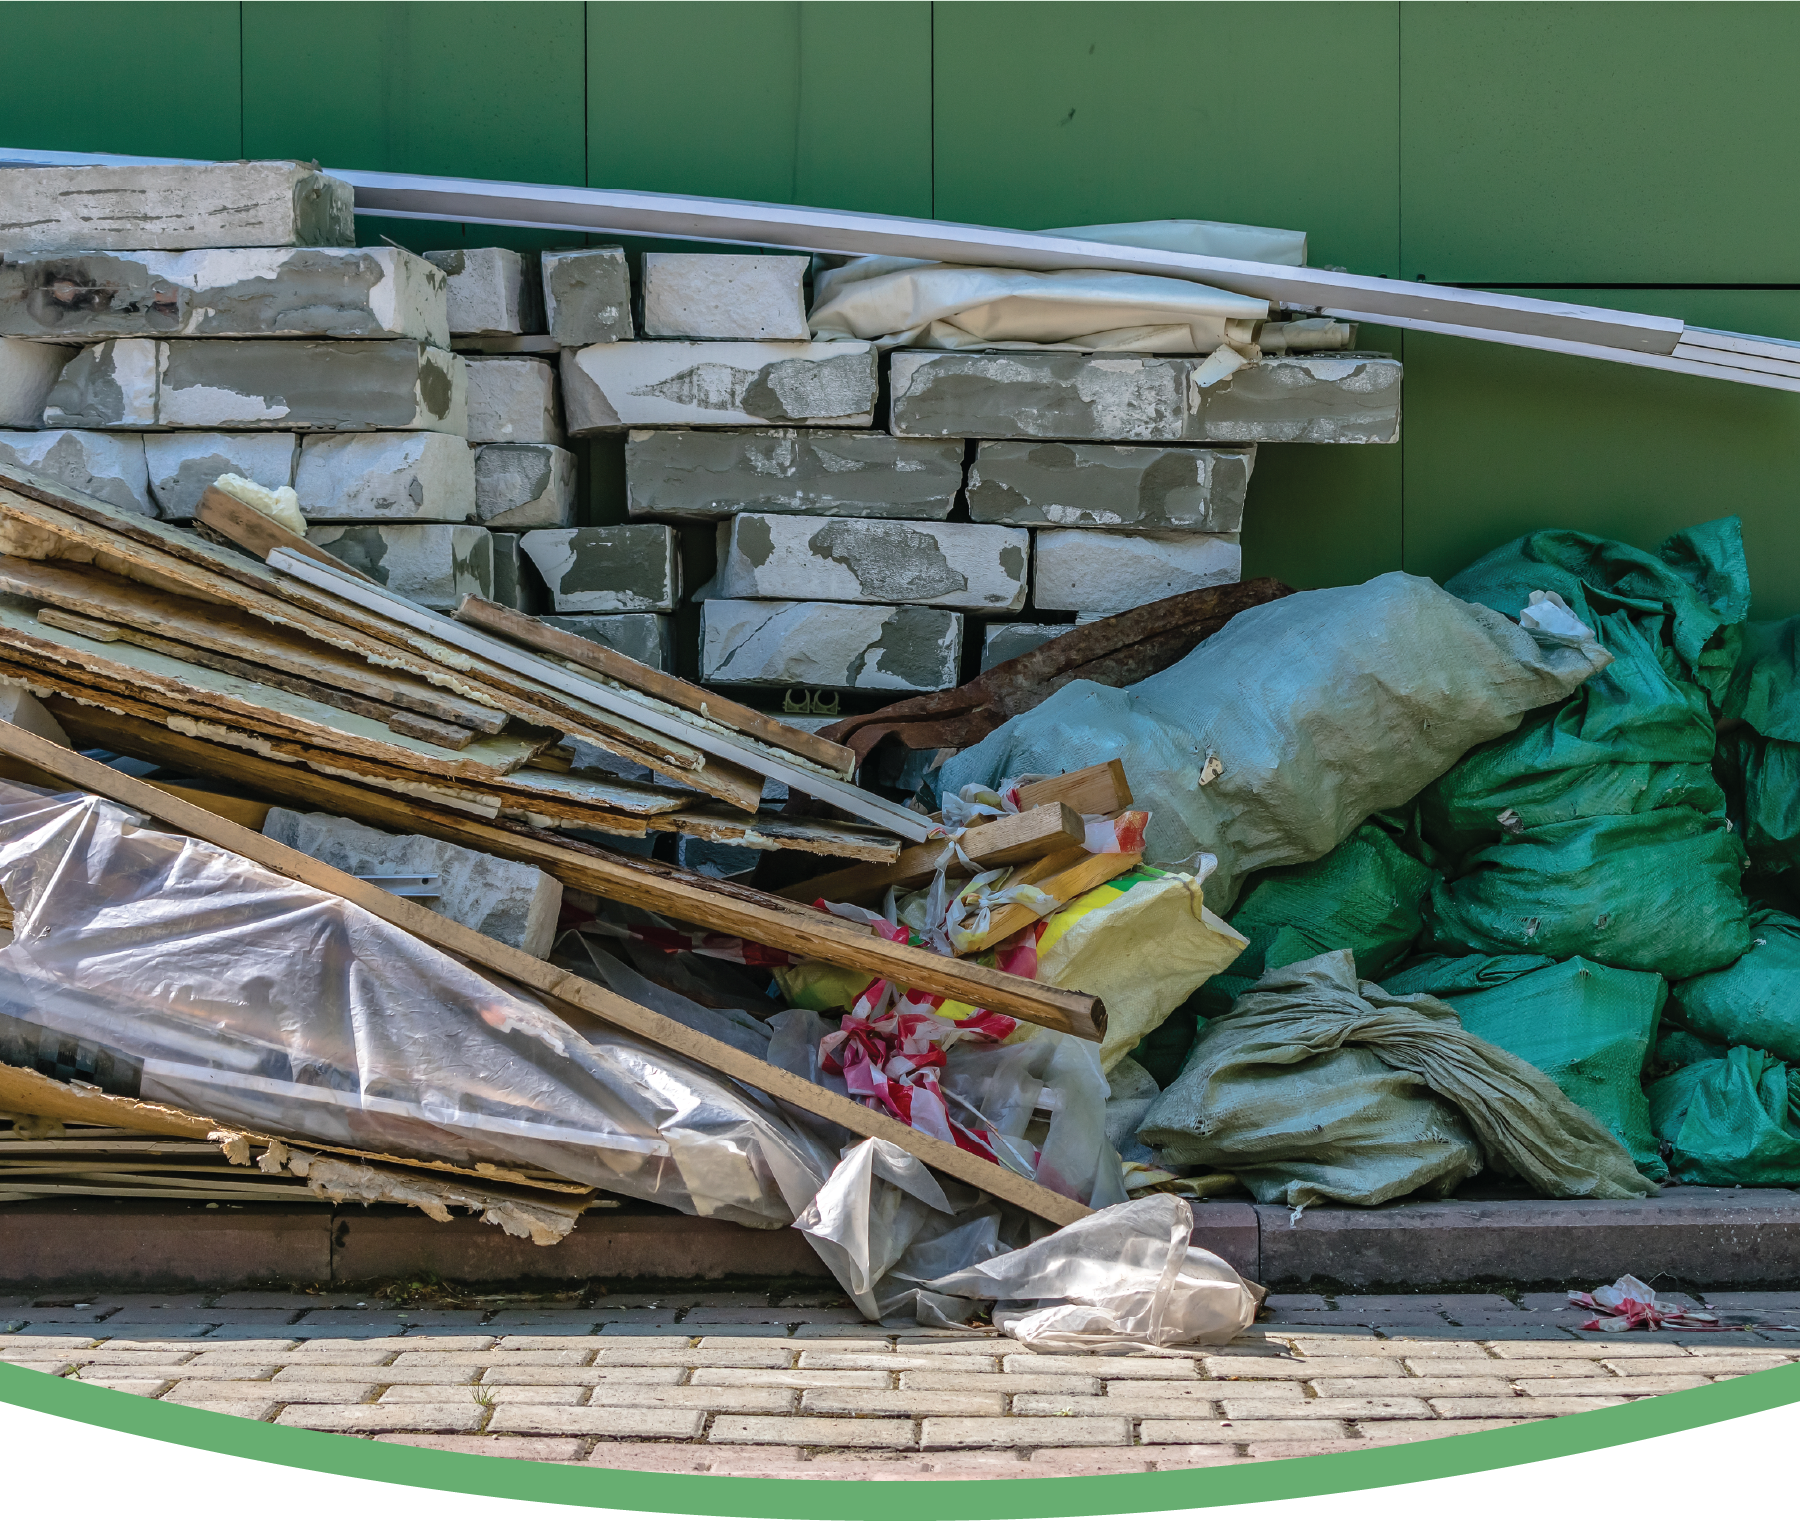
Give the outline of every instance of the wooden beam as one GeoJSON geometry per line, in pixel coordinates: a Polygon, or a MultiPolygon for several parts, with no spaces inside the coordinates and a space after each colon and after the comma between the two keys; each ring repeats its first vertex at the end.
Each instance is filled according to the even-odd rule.
{"type": "Polygon", "coordinates": [[[1065,804],[1081,815],[1111,815],[1131,806],[1133,798],[1122,760],[1114,759],[1103,763],[1020,785],[1017,790],[1021,810],[1054,801],[1065,804]]]}
{"type": "Polygon", "coordinates": [[[215,486],[207,486],[202,494],[197,515],[199,522],[264,561],[276,549],[287,549],[313,558],[346,575],[377,585],[372,578],[319,548],[266,515],[241,502],[215,486]]]}
{"type": "Polygon", "coordinates": [[[9,724],[0,722],[0,752],[35,765],[81,790],[107,797],[289,878],[341,898],[449,954],[493,972],[545,998],[561,1002],[858,1134],[891,1141],[932,1167],[1059,1226],[1089,1215],[1089,1209],[1007,1169],[904,1125],[886,1114],[805,1080],[529,955],[370,885],[187,802],[9,724]]]}

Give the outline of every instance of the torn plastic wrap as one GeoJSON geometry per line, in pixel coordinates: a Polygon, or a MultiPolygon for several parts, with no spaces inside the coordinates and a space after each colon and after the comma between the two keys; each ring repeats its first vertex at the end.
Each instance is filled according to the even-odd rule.
{"type": "Polygon", "coordinates": [[[57,795],[0,783],[0,887],[15,910],[15,939],[0,955],[0,1042],[37,1070],[296,1139],[479,1167],[482,1162],[538,1170],[691,1213],[769,1228],[788,1224],[832,1170],[835,1150],[763,1096],[681,1057],[580,1015],[580,1026],[353,905],[202,842],[141,827],[131,812],[93,795],[57,795]]]}

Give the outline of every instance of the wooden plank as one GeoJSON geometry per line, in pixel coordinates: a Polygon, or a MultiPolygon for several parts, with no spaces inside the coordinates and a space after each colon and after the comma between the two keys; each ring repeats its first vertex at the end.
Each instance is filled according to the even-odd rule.
{"type": "Polygon", "coordinates": [[[169,795],[203,808],[244,827],[261,832],[272,804],[146,779],[146,784],[169,795]]]}
{"type": "Polygon", "coordinates": [[[263,561],[276,549],[285,549],[311,557],[347,575],[375,584],[374,580],[258,511],[237,500],[215,486],[209,486],[202,492],[197,515],[198,521],[263,561]]]}
{"type": "MultiPolygon", "coordinates": [[[[1091,854],[1081,850],[1044,858],[1020,874],[1019,881],[1035,885],[1050,896],[1058,907],[1136,867],[1142,860],[1141,853],[1117,854],[1091,854]]],[[[962,954],[975,956],[1048,914],[1016,903],[1003,905],[992,912],[987,932],[968,943],[962,954]]],[[[1154,947],[1146,947],[1147,953],[1154,954],[1154,947]]]]}
{"type": "Polygon", "coordinates": [[[1131,806],[1133,798],[1122,759],[1112,760],[1056,776],[1022,784],[1017,789],[1021,810],[1054,801],[1065,803],[1079,815],[1110,815],[1131,806]]]}
{"type": "Polygon", "coordinates": [[[807,759],[846,779],[853,777],[857,763],[853,751],[641,663],[594,642],[497,603],[474,596],[465,596],[455,615],[456,620],[483,629],[550,656],[558,657],[714,722],[720,723],[807,759]]]}
{"type": "MultiPolygon", "coordinates": [[[[108,797],[290,878],[350,902],[447,953],[496,973],[543,997],[640,1037],[859,1134],[892,1141],[926,1164],[1057,1225],[1070,1224],[1091,1212],[1084,1206],[1004,1168],[905,1125],[886,1114],[800,1078],[540,960],[347,875],[273,841],[10,724],[0,723],[0,751],[54,773],[74,787],[108,797]]],[[[102,1107],[95,1112],[63,1116],[110,1124],[136,1124],[102,1107]]],[[[0,1108],[9,1106],[0,1088],[0,1108]]]]}
{"type": "MultiPolygon", "coordinates": [[[[510,859],[529,862],[573,888],[837,966],[852,968],[1093,1041],[1101,1039],[1106,1024],[1103,1003],[1088,994],[1048,988],[1029,980],[870,936],[865,928],[760,892],[646,859],[615,854],[588,843],[502,823],[491,823],[384,794],[358,797],[365,790],[343,782],[326,789],[322,777],[288,781],[294,796],[330,794],[332,811],[386,828],[426,834],[510,859]]],[[[207,775],[220,775],[275,796],[293,772],[277,763],[222,750],[199,739],[140,723],[119,723],[103,729],[90,728],[79,710],[54,702],[49,707],[77,743],[97,743],[207,775]]]]}
{"type": "MultiPolygon", "coordinates": [[[[1013,864],[1082,846],[1086,830],[1079,813],[1061,803],[1049,803],[969,828],[959,841],[964,854],[983,868],[1013,864]]],[[[906,848],[892,866],[875,865],[846,868],[784,888],[778,896],[797,902],[854,902],[891,886],[914,888],[931,881],[950,846],[948,840],[939,839],[906,848]]],[[[953,855],[951,861],[958,875],[966,875],[953,855]]]]}
{"type": "Polygon", "coordinates": [[[652,816],[646,821],[651,831],[681,833],[715,842],[735,844],[751,850],[791,850],[885,864],[899,860],[902,843],[893,836],[861,826],[780,814],[760,814],[749,820],[691,808],[652,816]]]}

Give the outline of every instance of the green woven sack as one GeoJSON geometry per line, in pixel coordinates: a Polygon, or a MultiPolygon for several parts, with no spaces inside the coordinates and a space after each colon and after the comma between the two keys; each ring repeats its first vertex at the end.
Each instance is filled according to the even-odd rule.
{"type": "Polygon", "coordinates": [[[1669,1146],[1671,1175],[1680,1182],[1716,1186],[1791,1186],[1800,1183],[1800,1074],[1761,1051],[1745,1046],[1731,1047],[1723,1060],[1695,1062],[1652,1085],[1647,1091],[1652,1123],[1658,1137],[1669,1146]]]}
{"type": "Polygon", "coordinates": [[[1680,982],[1674,988],[1669,1011],[1671,1019],[1698,1036],[1722,1045],[1756,1047],[1785,1062],[1800,1064],[1800,919],[1763,907],[1752,914],[1753,945],[1741,958],[1724,968],[1680,982]]]}
{"type": "Polygon", "coordinates": [[[1430,994],[1454,1009],[1466,1030],[1524,1060],[1550,1077],[1565,1095],[1596,1117],[1625,1147],[1640,1171],[1655,1181],[1667,1173],[1652,1130],[1641,1077],[1669,988],[1659,975],[1604,966],[1579,957],[1560,962],[1538,957],[1432,958],[1385,978],[1383,985],[1392,995],[1430,994]]]}

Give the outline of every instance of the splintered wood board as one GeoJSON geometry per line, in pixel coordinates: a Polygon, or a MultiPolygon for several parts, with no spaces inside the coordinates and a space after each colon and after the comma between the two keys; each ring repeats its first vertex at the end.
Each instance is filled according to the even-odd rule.
{"type": "Polygon", "coordinates": [[[651,831],[676,832],[716,842],[735,844],[753,850],[794,850],[873,863],[892,863],[901,857],[901,840],[885,832],[850,824],[777,814],[763,814],[749,820],[716,812],[689,809],[656,815],[647,821],[651,831]]]}
{"type": "Polygon", "coordinates": [[[308,555],[347,575],[374,582],[372,578],[291,531],[266,515],[237,500],[216,486],[207,486],[202,494],[197,517],[201,523],[263,559],[277,547],[308,555]]]}

